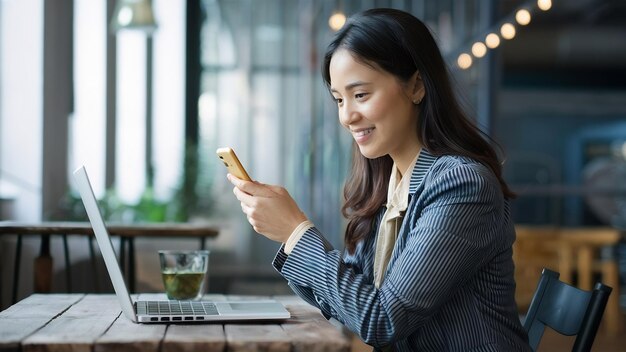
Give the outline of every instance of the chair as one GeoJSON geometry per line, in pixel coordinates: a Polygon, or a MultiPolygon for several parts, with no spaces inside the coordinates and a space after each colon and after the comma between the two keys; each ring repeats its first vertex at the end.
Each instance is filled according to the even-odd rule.
{"type": "Polygon", "coordinates": [[[559,273],[544,268],[536,291],[531,303],[523,326],[528,333],[531,349],[536,352],[546,325],[561,334],[568,336],[577,335],[574,344],[572,351],[590,351],[612,288],[601,283],[597,283],[592,291],[585,291],[569,285],[559,280],[559,273]]]}

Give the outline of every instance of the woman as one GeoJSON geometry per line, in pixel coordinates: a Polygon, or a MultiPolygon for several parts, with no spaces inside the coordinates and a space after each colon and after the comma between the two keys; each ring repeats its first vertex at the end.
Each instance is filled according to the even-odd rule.
{"type": "Polygon", "coordinates": [[[373,9],[351,17],[329,45],[323,65],[323,76],[338,106],[339,121],[352,135],[356,144],[351,174],[344,188],[345,204],[342,211],[349,221],[345,236],[346,253],[342,256],[307,219],[284,188],[241,180],[228,175],[243,211],[256,231],[272,240],[283,243],[273,263],[297,294],[320,309],[325,316],[336,318],[378,350],[411,351],[528,351],[527,338],[518,318],[514,296],[512,246],[515,236],[508,201],[514,196],[503,180],[496,152],[464,114],[455,99],[443,59],[427,27],[412,15],[393,9],[373,9]]]}

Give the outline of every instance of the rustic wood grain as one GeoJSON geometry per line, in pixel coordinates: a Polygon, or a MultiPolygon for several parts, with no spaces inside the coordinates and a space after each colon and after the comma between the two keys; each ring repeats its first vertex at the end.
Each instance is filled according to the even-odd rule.
{"type": "Polygon", "coordinates": [[[211,352],[220,352],[224,351],[226,344],[226,340],[223,325],[219,324],[202,325],[182,324],[173,324],[168,327],[163,343],[163,352],[192,352],[196,351],[211,352]]]}
{"type": "Polygon", "coordinates": [[[290,323],[283,324],[282,327],[290,338],[294,352],[309,352],[342,351],[346,352],[350,350],[350,340],[337,329],[327,322],[316,320],[306,322],[290,323]]]}
{"type": "MultiPolygon", "coordinates": [[[[28,298],[0,313],[0,351],[32,352],[63,351],[77,352],[138,351],[181,352],[204,351],[230,351],[235,352],[258,351],[349,351],[350,339],[323,317],[317,309],[296,298],[285,297],[281,299],[292,314],[291,318],[280,323],[202,324],[135,324],[123,315],[116,296],[110,294],[60,295],[38,294],[28,298]]],[[[206,298],[218,300],[241,300],[265,298],[266,297],[207,295],[206,298]]],[[[151,295],[140,295],[145,299],[151,295]]]]}
{"type": "Polygon", "coordinates": [[[118,317],[110,328],[100,337],[95,342],[95,352],[110,352],[158,351],[162,339],[168,326],[164,324],[138,324],[131,321],[122,312],[118,317]]]}
{"type": "Polygon", "coordinates": [[[351,344],[350,339],[346,337],[341,329],[334,326],[324,317],[318,309],[301,300],[287,297],[281,300],[293,317],[283,323],[282,327],[290,338],[294,352],[303,351],[319,352],[328,351],[349,351],[351,344]]]}
{"type": "Polygon", "coordinates": [[[42,328],[22,341],[22,351],[27,352],[54,352],[58,351],[91,352],[94,341],[98,338],[108,329],[118,316],[121,311],[117,297],[113,295],[88,295],[73,305],[60,316],[52,320],[42,328]]]}
{"type": "Polygon", "coordinates": [[[290,312],[291,316],[286,322],[296,322],[313,321],[317,320],[319,321],[328,322],[318,309],[311,306],[307,304],[285,304],[286,309],[290,312]]]}
{"type": "Polygon", "coordinates": [[[52,319],[59,315],[67,309],[73,304],[80,300],[84,295],[80,294],[66,295],[47,295],[35,294],[0,312],[0,351],[6,351],[19,350],[20,341],[44,326],[52,319]]]}
{"type": "Polygon", "coordinates": [[[238,324],[230,324],[224,326],[227,344],[227,351],[232,352],[244,352],[263,351],[288,352],[292,349],[289,337],[280,325],[262,325],[252,324],[248,325],[238,324]]]}

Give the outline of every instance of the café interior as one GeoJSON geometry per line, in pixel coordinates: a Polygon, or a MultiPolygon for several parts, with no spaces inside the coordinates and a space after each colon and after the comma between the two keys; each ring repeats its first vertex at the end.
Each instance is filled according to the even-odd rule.
{"type": "MultiPolygon", "coordinates": [[[[626,7],[624,0],[131,0],[0,0],[0,226],[10,227],[0,233],[0,311],[35,292],[113,292],[96,245],[83,231],[59,233],[45,228],[88,221],[71,172],[85,164],[105,221],[115,225],[146,225],[140,234],[112,236],[134,293],[163,291],[157,251],[164,249],[189,250],[203,248],[210,251],[206,291],[227,294],[287,295],[293,293],[271,264],[279,245],[255,233],[241,211],[215,149],[231,146],[255,181],[283,185],[335,248],[342,248],[347,221],[341,215],[344,182],[351,163],[353,141],[337,120],[337,108],[321,77],[320,66],[327,43],[350,15],[373,7],[391,7],[409,12],[426,23],[436,39],[465,109],[478,126],[502,147],[504,179],[518,196],[511,204],[517,237],[513,250],[517,286],[516,299],[522,319],[531,302],[544,267],[559,272],[563,281],[589,291],[597,281],[613,287],[594,346],[600,351],[621,350],[626,340],[626,7]],[[177,224],[190,224],[200,231],[177,234],[177,224]],[[43,258],[48,277],[38,283],[43,258]]],[[[558,335],[548,335],[554,344],[544,350],[569,350],[558,335]]],[[[368,350],[356,340],[352,350],[368,350]]]]}

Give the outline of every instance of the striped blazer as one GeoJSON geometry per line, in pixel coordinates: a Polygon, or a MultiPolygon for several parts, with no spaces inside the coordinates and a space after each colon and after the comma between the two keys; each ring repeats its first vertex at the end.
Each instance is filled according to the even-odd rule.
{"type": "MultiPolygon", "coordinates": [[[[353,256],[333,248],[316,227],[307,230],[288,256],[282,246],[272,264],[287,280],[294,292],[319,309],[326,318],[332,317],[341,322],[368,344],[380,349],[399,351],[530,351],[526,334],[520,323],[514,296],[515,287],[512,247],[515,237],[508,201],[503,197],[498,180],[488,168],[472,159],[456,156],[433,156],[423,149],[411,175],[408,207],[380,290],[373,285],[373,270],[377,225],[373,226],[373,234],[358,244],[353,256]]],[[[377,218],[379,222],[384,212],[382,207],[377,218]]]]}

